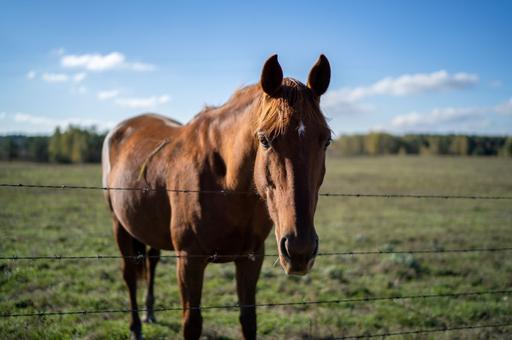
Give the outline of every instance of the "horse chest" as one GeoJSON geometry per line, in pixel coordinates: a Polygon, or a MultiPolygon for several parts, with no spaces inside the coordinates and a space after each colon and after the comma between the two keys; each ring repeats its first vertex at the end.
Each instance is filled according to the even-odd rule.
{"type": "Polygon", "coordinates": [[[218,253],[231,254],[243,252],[252,252],[259,248],[266,238],[271,228],[271,224],[264,206],[260,200],[254,197],[239,197],[232,195],[221,195],[209,196],[206,195],[191,197],[182,197],[173,201],[176,205],[172,207],[172,217],[173,221],[171,229],[175,229],[173,233],[177,248],[186,248],[190,240],[197,241],[201,246],[202,250],[211,253],[218,253]]]}

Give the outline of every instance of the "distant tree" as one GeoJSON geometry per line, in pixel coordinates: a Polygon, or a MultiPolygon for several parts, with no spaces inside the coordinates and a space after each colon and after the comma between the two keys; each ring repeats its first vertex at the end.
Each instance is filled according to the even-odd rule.
{"type": "Polygon", "coordinates": [[[7,136],[0,136],[0,160],[8,161],[13,160],[33,161],[38,162],[44,162],[48,161],[48,136],[34,136],[12,135],[7,136]]]}
{"type": "Polygon", "coordinates": [[[512,136],[509,136],[504,143],[504,144],[500,151],[500,155],[505,156],[511,157],[512,155],[512,136]]]}
{"type": "Polygon", "coordinates": [[[89,162],[101,162],[101,153],[103,142],[105,138],[105,133],[98,133],[94,126],[89,132],[87,143],[87,149],[88,149],[86,161],[89,162]]]}
{"type": "Polygon", "coordinates": [[[370,155],[378,155],[393,154],[397,154],[400,147],[400,144],[398,138],[389,134],[377,132],[373,132],[366,135],[364,139],[364,148],[366,153],[370,155]]]}
{"type": "Polygon", "coordinates": [[[457,135],[415,135],[411,134],[402,136],[396,136],[384,133],[370,133],[365,135],[343,135],[338,138],[329,154],[345,156],[362,155],[409,154],[436,155],[502,155],[507,154],[510,141],[505,137],[492,137],[457,135]]]}
{"type": "Polygon", "coordinates": [[[15,159],[17,155],[17,149],[12,137],[10,136],[4,136],[6,137],[1,137],[0,142],[0,160],[9,161],[15,159]]]}
{"type": "Polygon", "coordinates": [[[379,153],[379,138],[377,133],[370,133],[365,136],[364,141],[364,149],[366,154],[371,155],[378,155],[379,153]]]}
{"type": "Polygon", "coordinates": [[[381,154],[397,154],[400,148],[401,144],[398,137],[396,137],[390,134],[383,133],[379,133],[379,150],[381,154]]]}
{"type": "Polygon", "coordinates": [[[70,151],[70,161],[73,163],[84,163],[87,159],[88,146],[87,143],[88,135],[87,131],[81,130],[76,127],[70,127],[66,134],[70,135],[71,142],[70,151]]]}
{"type": "Polygon", "coordinates": [[[468,155],[469,153],[469,144],[468,137],[463,135],[452,136],[452,141],[450,145],[449,153],[453,155],[468,155]]]}
{"type": "Polygon", "coordinates": [[[360,135],[344,135],[339,138],[334,142],[330,152],[333,155],[352,156],[357,155],[361,155],[365,154],[364,141],[364,136],[360,135]]]}
{"type": "Polygon", "coordinates": [[[49,158],[51,162],[71,163],[99,162],[101,159],[101,147],[105,134],[99,134],[94,127],[90,128],[81,128],[77,126],[69,126],[65,131],[61,132],[60,128],[56,128],[54,133],[49,140],[48,149],[49,158]]]}
{"type": "Polygon", "coordinates": [[[421,147],[423,143],[422,138],[420,135],[406,135],[400,138],[400,140],[401,147],[405,148],[405,153],[408,154],[419,154],[420,152],[421,147]]]}
{"type": "Polygon", "coordinates": [[[52,136],[50,138],[48,148],[49,160],[52,162],[61,162],[62,160],[61,147],[61,142],[62,134],[59,127],[57,127],[54,132],[52,136]]]}
{"type": "Polygon", "coordinates": [[[27,160],[31,161],[40,162],[48,162],[49,158],[48,151],[48,146],[49,138],[45,136],[39,136],[35,137],[27,137],[27,160]]]}

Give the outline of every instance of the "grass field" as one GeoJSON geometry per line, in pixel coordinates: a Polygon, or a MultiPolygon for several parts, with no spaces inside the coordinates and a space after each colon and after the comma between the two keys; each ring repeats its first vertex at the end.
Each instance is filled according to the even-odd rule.
{"type": "MultiPolygon", "coordinates": [[[[347,198],[321,197],[316,217],[321,251],[479,248],[512,246],[512,202],[505,200],[459,200],[396,198],[347,198]]],[[[424,294],[507,289],[512,288],[512,252],[469,253],[332,256],[319,257],[310,275],[303,277],[287,277],[279,266],[273,266],[274,258],[266,258],[258,287],[258,303],[424,294]]],[[[265,339],[325,338],[401,330],[512,322],[512,295],[484,295],[453,298],[441,298],[267,308],[258,308],[259,337],[265,339]]],[[[111,232],[109,216],[101,192],[87,190],[0,189],[0,256],[118,254],[111,232]]],[[[329,160],[326,180],[322,188],[324,192],[505,195],[512,195],[512,160],[500,158],[361,157],[329,160]]],[[[0,312],[5,313],[128,308],[128,296],[121,277],[118,259],[82,260],[0,261],[0,312]]],[[[92,314],[88,315],[0,318],[0,337],[4,339],[40,339],[97,338],[123,339],[128,336],[128,314],[92,314]]],[[[100,185],[100,168],[96,165],[71,166],[0,163],[0,182],[16,183],[100,185]]],[[[231,304],[236,302],[233,264],[214,264],[207,268],[203,297],[203,305],[231,304]]],[[[205,310],[203,332],[206,338],[237,339],[241,337],[237,310],[205,310]]],[[[175,275],[175,262],[167,258],[159,265],[156,286],[156,306],[179,306],[179,298],[175,275]]],[[[180,312],[158,312],[158,324],[144,326],[145,339],[180,338],[180,312]]],[[[404,338],[512,338],[512,326],[409,336],[404,338]]],[[[276,253],[275,239],[272,234],[267,241],[267,253],[276,253]]]]}

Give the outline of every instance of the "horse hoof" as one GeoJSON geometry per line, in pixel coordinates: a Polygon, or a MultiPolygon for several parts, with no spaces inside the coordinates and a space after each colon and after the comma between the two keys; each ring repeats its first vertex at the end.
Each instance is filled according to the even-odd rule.
{"type": "Polygon", "coordinates": [[[144,320],[145,323],[156,323],[156,319],[154,315],[154,314],[150,313],[152,314],[147,314],[144,320]]]}

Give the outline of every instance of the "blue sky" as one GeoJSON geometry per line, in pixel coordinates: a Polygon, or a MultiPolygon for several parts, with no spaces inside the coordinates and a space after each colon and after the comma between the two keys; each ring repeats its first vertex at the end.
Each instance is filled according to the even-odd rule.
{"type": "Polygon", "coordinates": [[[382,130],[397,133],[411,132],[501,134],[512,134],[512,1],[314,1],[245,2],[237,1],[81,1],[13,1],[3,3],[0,18],[0,134],[19,132],[34,134],[49,133],[58,125],[76,124],[97,126],[104,129],[127,117],[143,112],[158,112],[186,122],[206,104],[220,105],[238,88],[258,81],[262,65],[268,56],[277,53],[285,74],[305,82],[310,69],[321,52],[330,59],[332,70],[331,86],[322,100],[323,110],[336,134],[382,130]]]}

